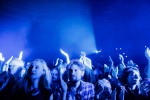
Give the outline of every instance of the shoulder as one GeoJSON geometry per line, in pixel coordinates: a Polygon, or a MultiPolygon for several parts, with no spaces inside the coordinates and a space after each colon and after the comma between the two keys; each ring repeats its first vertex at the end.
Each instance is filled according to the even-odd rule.
{"type": "Polygon", "coordinates": [[[87,82],[81,81],[81,85],[82,87],[94,89],[94,84],[87,82]]]}
{"type": "Polygon", "coordinates": [[[52,89],[43,89],[41,90],[43,94],[50,95],[52,94],[52,89]]]}

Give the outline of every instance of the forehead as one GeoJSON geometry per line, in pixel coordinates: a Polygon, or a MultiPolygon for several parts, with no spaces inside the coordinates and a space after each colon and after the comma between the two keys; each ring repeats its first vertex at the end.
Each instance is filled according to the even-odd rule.
{"type": "Polygon", "coordinates": [[[32,64],[33,65],[41,66],[43,64],[39,61],[33,61],[32,64]]]}
{"type": "Polygon", "coordinates": [[[76,69],[80,70],[79,66],[75,64],[74,64],[69,68],[72,69],[76,69]]]}
{"type": "Polygon", "coordinates": [[[140,73],[136,70],[131,70],[129,74],[138,74],[140,73]]]}
{"type": "Polygon", "coordinates": [[[128,76],[136,75],[140,77],[140,73],[136,70],[133,70],[129,72],[128,76]]]}

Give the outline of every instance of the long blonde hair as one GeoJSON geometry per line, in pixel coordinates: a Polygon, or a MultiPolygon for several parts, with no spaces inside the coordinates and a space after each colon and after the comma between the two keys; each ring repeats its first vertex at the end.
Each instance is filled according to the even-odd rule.
{"type": "Polygon", "coordinates": [[[30,83],[30,76],[29,69],[32,65],[34,61],[37,61],[42,63],[42,66],[45,73],[41,76],[39,83],[39,88],[42,89],[48,89],[49,91],[50,87],[51,79],[50,69],[48,67],[46,62],[42,59],[37,59],[33,60],[29,66],[29,67],[26,74],[24,76],[20,81],[18,84],[19,84],[19,88],[24,88],[25,92],[29,91],[28,90],[28,87],[30,83]]]}

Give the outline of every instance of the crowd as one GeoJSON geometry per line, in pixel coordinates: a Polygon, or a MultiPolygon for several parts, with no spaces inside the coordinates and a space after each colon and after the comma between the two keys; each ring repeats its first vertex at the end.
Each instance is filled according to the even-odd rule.
{"type": "Polygon", "coordinates": [[[117,66],[114,66],[114,63],[111,57],[109,55],[109,64],[106,64],[92,67],[92,60],[87,57],[85,52],[81,52],[80,58],[74,59],[70,59],[67,53],[61,49],[61,53],[65,56],[66,62],[59,58],[56,61],[52,66],[48,66],[46,62],[42,59],[35,59],[26,63],[22,59],[22,52],[18,58],[11,57],[9,60],[6,61],[0,52],[0,100],[150,100],[150,77],[148,76],[150,68],[150,49],[146,48],[145,52],[145,56],[148,62],[145,67],[145,71],[146,75],[142,78],[139,69],[140,66],[136,65],[132,60],[127,61],[127,64],[125,64],[123,55],[119,54],[118,58],[120,62],[117,66]]]}

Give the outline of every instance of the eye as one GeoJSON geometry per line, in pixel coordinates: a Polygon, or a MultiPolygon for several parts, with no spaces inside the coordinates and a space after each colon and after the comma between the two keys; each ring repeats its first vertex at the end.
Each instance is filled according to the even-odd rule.
{"type": "Polygon", "coordinates": [[[37,66],[34,68],[39,69],[39,67],[37,66]]]}
{"type": "Polygon", "coordinates": [[[75,69],[75,72],[77,72],[77,69],[75,69]]]}

